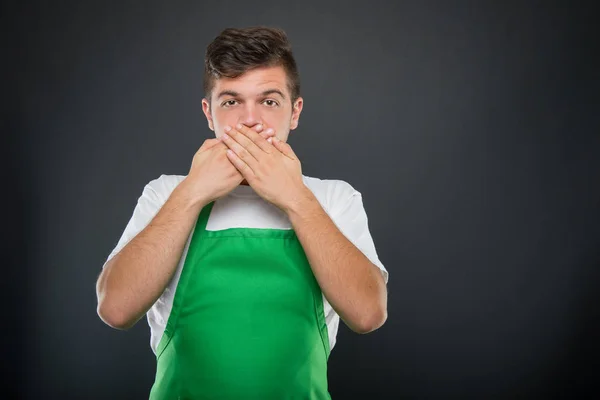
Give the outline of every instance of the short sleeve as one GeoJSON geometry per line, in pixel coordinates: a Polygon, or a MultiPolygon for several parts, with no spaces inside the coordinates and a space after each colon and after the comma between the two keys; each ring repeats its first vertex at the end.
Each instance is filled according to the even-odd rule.
{"type": "Polygon", "coordinates": [[[123,249],[131,240],[147,226],[159,211],[165,201],[157,192],[155,188],[163,177],[163,176],[146,184],[141,195],[138,200],[132,215],[116,246],[109,255],[102,268],[104,268],[110,259],[123,249]]]}
{"type": "Polygon", "coordinates": [[[333,199],[334,204],[331,211],[331,217],[338,228],[350,242],[354,244],[368,259],[380,269],[387,285],[389,276],[388,272],[379,259],[373,240],[368,227],[368,218],[364,208],[361,193],[352,188],[349,184],[342,182],[343,186],[342,190],[338,189],[333,192],[336,194],[337,199],[333,199]]]}

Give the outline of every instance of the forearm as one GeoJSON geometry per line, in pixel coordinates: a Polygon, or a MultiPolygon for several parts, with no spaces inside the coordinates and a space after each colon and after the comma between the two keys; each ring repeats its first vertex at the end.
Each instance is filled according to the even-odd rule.
{"type": "Polygon", "coordinates": [[[298,238],[302,245],[313,272],[324,294],[334,309],[349,327],[356,332],[365,333],[378,328],[383,324],[387,316],[387,291],[383,277],[378,267],[371,263],[367,257],[342,234],[309,190],[296,198],[300,199],[289,207],[286,211],[298,238]]]}
{"type": "Polygon", "coordinates": [[[205,202],[190,198],[184,181],[174,191],[150,223],[107,263],[97,282],[98,314],[107,324],[119,329],[127,329],[134,325],[148,310],[163,292],[175,271],[192,228],[205,202]]]}

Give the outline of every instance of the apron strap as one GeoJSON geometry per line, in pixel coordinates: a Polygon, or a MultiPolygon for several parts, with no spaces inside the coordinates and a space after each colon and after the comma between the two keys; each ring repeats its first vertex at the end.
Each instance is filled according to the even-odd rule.
{"type": "Polygon", "coordinates": [[[208,219],[210,215],[210,213],[214,204],[214,200],[203,207],[198,218],[195,230],[200,232],[204,232],[207,225],[208,219]]]}

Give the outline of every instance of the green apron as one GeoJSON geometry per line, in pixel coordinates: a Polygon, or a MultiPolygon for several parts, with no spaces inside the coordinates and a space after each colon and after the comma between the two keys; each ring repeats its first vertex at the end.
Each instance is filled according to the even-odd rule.
{"type": "Polygon", "coordinates": [[[171,312],[163,335],[157,347],[157,372],[149,399],[330,399],[327,387],[327,362],[330,351],[321,292],[299,240],[293,230],[232,228],[218,231],[209,231],[205,229],[214,201],[202,208],[196,224],[176,291],[171,312]]]}

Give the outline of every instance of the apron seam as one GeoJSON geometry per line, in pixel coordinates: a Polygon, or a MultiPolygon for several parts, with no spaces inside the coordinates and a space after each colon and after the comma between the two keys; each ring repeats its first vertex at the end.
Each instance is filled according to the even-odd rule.
{"type": "MultiPolygon", "coordinates": [[[[329,337],[325,338],[324,330],[328,330],[325,320],[324,312],[323,307],[319,307],[319,303],[314,294],[313,296],[315,311],[319,334],[321,339],[322,345],[324,349],[326,361],[328,360],[330,352],[328,343],[329,337]],[[326,325],[323,329],[322,325],[326,325]]],[[[322,296],[323,296],[322,292],[319,287],[318,295],[322,305],[322,296]]],[[[328,337],[328,332],[326,332],[326,333],[328,337]]],[[[318,287],[318,281],[317,284],[318,287]]]]}
{"type": "MultiPolygon", "coordinates": [[[[175,301],[184,296],[189,281],[188,276],[193,271],[186,271],[186,263],[189,252],[193,248],[192,244],[196,236],[198,225],[198,219],[197,219],[193,229],[189,247],[184,262],[177,286],[173,298],[173,302],[168,320],[163,333],[167,338],[167,340],[157,356],[157,360],[164,352],[175,335],[175,330],[180,313],[179,312],[180,305],[175,303],[175,301]],[[183,287],[180,288],[179,284],[184,277],[183,287]],[[184,292],[178,298],[178,291],[184,292]]],[[[200,237],[197,239],[202,239],[202,232],[200,232],[200,237]]],[[[192,263],[193,266],[196,263],[192,263]]]]}

